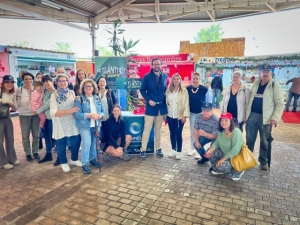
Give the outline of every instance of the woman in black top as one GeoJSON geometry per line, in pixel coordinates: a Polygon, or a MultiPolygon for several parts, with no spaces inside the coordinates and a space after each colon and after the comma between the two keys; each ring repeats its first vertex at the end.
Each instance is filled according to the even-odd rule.
{"type": "Polygon", "coordinates": [[[121,107],[118,105],[114,105],[112,108],[112,113],[106,121],[104,125],[104,137],[102,138],[102,142],[104,145],[103,149],[104,153],[104,160],[108,161],[109,159],[110,161],[110,156],[118,157],[125,160],[129,160],[131,158],[127,155],[126,150],[127,148],[131,142],[132,138],[131,135],[125,135],[125,126],[124,122],[121,118],[121,107]]]}
{"type": "MultiPolygon", "coordinates": [[[[194,148],[194,141],[195,143],[194,136],[194,124],[197,114],[201,113],[202,112],[201,108],[203,103],[204,103],[206,98],[206,94],[208,90],[205,86],[199,84],[200,78],[200,74],[196,72],[195,72],[192,77],[192,85],[191,85],[186,88],[188,92],[189,97],[190,115],[189,119],[190,123],[190,149],[188,153],[188,155],[192,155],[197,152],[194,148]]],[[[195,158],[200,158],[200,154],[196,154],[195,158]]]]}

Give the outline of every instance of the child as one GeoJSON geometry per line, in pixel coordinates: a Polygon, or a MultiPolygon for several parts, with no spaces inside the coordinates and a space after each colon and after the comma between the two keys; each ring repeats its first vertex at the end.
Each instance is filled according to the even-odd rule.
{"type": "MultiPolygon", "coordinates": [[[[35,91],[32,92],[30,100],[32,109],[32,111],[35,115],[37,112],[37,111],[43,104],[42,100],[44,95],[44,86],[42,82],[40,81],[35,81],[34,83],[35,91]]],[[[45,123],[46,119],[45,113],[41,113],[38,115],[40,119],[40,127],[43,128],[45,123]]]]}

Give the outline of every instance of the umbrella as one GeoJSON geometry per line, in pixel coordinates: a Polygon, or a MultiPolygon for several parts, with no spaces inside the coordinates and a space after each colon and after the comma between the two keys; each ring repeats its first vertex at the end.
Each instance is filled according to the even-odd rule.
{"type": "MultiPolygon", "coordinates": [[[[97,160],[99,164],[100,164],[101,146],[100,148],[101,143],[100,136],[100,132],[98,128],[97,122],[95,120],[95,128],[94,135],[96,140],[96,144],[97,160]]],[[[101,173],[101,165],[99,168],[99,170],[101,173]]]]}
{"type": "Polygon", "coordinates": [[[271,160],[271,156],[272,142],[274,139],[272,136],[272,124],[270,127],[270,131],[268,139],[268,166],[270,169],[271,160]]]}

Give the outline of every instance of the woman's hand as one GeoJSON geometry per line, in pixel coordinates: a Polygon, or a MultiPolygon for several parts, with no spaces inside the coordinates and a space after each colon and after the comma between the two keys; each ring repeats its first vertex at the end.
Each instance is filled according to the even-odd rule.
{"type": "Polygon", "coordinates": [[[218,161],[216,165],[217,168],[221,166],[226,160],[226,158],[224,157],[218,161]]]}
{"type": "Polygon", "coordinates": [[[71,109],[71,113],[75,113],[79,111],[79,108],[78,107],[74,107],[71,109]]]}
{"type": "Polygon", "coordinates": [[[207,158],[211,158],[213,151],[210,147],[210,150],[209,148],[203,156],[207,158]]]}
{"type": "Polygon", "coordinates": [[[186,117],[184,115],[181,120],[183,124],[184,123],[186,122],[186,117]]]}
{"type": "Polygon", "coordinates": [[[98,120],[103,118],[103,115],[99,114],[98,115],[98,120]]]}
{"type": "Polygon", "coordinates": [[[94,113],[92,113],[90,118],[94,120],[98,120],[98,114],[94,113]]]}

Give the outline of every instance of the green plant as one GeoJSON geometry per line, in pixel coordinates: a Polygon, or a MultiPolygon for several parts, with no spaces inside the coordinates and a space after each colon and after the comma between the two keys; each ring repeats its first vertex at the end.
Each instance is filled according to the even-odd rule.
{"type": "Polygon", "coordinates": [[[134,48],[139,42],[141,40],[134,41],[131,39],[129,39],[128,43],[123,36],[123,40],[122,45],[121,44],[119,51],[121,56],[122,55],[127,56],[128,54],[132,54],[135,52],[130,50],[130,49],[134,48]]]}
{"type": "Polygon", "coordinates": [[[101,46],[97,46],[97,48],[99,51],[99,55],[102,56],[113,56],[114,54],[114,52],[109,49],[108,49],[105,47],[101,46]]]}
{"type": "Polygon", "coordinates": [[[220,22],[219,24],[213,24],[208,28],[202,28],[197,34],[194,38],[195,42],[198,43],[216,42],[221,42],[223,34],[226,32],[222,31],[223,27],[222,29],[220,22]]]}
{"type": "Polygon", "coordinates": [[[68,53],[72,52],[71,48],[70,43],[66,42],[56,42],[54,46],[53,45],[54,49],[52,49],[53,51],[62,52],[68,52],[68,53]]]}
{"type": "Polygon", "coordinates": [[[125,30],[120,28],[121,24],[122,24],[120,19],[114,20],[113,27],[105,27],[108,29],[105,29],[106,31],[112,35],[112,36],[109,40],[108,46],[112,48],[114,55],[115,56],[120,55],[121,45],[122,42],[121,41],[118,37],[118,35],[123,34],[123,33],[125,30]]]}
{"type": "Polygon", "coordinates": [[[17,42],[13,43],[13,46],[25,48],[32,48],[35,46],[28,41],[19,41],[21,42],[17,42]]]}

